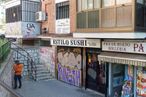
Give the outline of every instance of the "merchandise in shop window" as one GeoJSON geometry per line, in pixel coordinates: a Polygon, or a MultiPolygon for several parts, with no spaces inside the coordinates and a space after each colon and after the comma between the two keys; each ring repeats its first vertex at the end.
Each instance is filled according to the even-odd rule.
{"type": "Polygon", "coordinates": [[[133,70],[132,66],[125,66],[125,75],[124,84],[122,88],[122,93],[121,97],[132,97],[132,93],[133,95],[132,90],[133,76],[133,70]]]}
{"type": "Polygon", "coordinates": [[[142,97],[146,97],[146,67],[138,67],[137,74],[137,95],[142,97]]]}

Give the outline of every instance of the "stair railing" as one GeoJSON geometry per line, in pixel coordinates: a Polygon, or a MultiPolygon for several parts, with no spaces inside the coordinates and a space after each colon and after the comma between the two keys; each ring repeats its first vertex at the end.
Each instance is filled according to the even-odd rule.
{"type": "MultiPolygon", "coordinates": [[[[0,92],[1,95],[0,96],[3,97],[23,97],[23,96],[16,92],[8,85],[4,82],[2,77],[5,70],[6,70],[6,66],[7,67],[10,60],[9,61],[10,57],[7,61],[7,64],[5,65],[3,69],[1,67],[2,71],[1,70],[0,77],[0,86],[1,92],[0,90],[1,94],[0,92]]],[[[0,51],[1,49],[0,56],[1,54],[0,59],[1,61],[5,61],[3,60],[7,58],[5,57],[8,56],[10,49],[10,47],[9,42],[8,42],[4,43],[4,44],[0,46],[0,51]],[[4,49],[5,46],[6,46],[8,48],[4,49]],[[4,53],[3,51],[4,50],[4,53]]]]}
{"type": "Polygon", "coordinates": [[[11,44],[11,49],[15,51],[17,54],[17,60],[19,56],[18,57],[19,53],[22,57],[23,56],[27,58],[27,63],[28,65],[27,64],[28,68],[27,66],[28,74],[36,81],[37,78],[36,73],[37,70],[36,65],[30,54],[24,49],[16,44],[11,42],[10,40],[11,44]],[[27,54],[26,55],[20,52],[23,51],[27,54]]]}

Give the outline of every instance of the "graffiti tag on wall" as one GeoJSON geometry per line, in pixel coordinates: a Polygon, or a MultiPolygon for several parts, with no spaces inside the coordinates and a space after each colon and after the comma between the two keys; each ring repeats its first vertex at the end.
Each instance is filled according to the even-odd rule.
{"type": "Polygon", "coordinates": [[[54,77],[55,75],[55,54],[54,50],[50,47],[42,47],[38,50],[40,50],[39,54],[40,52],[40,62],[45,65],[50,72],[50,74],[51,72],[54,77]]]}
{"type": "Polygon", "coordinates": [[[22,24],[22,28],[23,36],[24,38],[28,38],[35,37],[40,34],[40,24],[38,23],[24,22],[22,24]]]}
{"type": "Polygon", "coordinates": [[[81,49],[79,48],[72,48],[62,47],[58,47],[58,56],[57,54],[58,60],[58,79],[68,83],[76,86],[80,86],[81,84],[81,49]]]}
{"type": "Polygon", "coordinates": [[[65,67],[60,64],[58,64],[58,79],[68,83],[72,85],[79,86],[81,85],[81,70],[74,69],[68,68],[70,67],[65,67]]]}

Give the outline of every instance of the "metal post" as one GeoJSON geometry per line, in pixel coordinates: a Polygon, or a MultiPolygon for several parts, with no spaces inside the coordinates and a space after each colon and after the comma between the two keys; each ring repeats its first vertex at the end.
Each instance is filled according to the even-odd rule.
{"type": "Polygon", "coordinates": [[[136,94],[137,90],[137,68],[138,67],[134,66],[134,92],[133,90],[134,94],[134,97],[137,97],[137,92],[136,94]]]}
{"type": "Polygon", "coordinates": [[[109,64],[108,69],[109,67],[108,78],[109,81],[108,82],[108,97],[112,97],[112,87],[113,89],[112,84],[112,64],[111,63],[107,63],[108,66],[109,64]]]}

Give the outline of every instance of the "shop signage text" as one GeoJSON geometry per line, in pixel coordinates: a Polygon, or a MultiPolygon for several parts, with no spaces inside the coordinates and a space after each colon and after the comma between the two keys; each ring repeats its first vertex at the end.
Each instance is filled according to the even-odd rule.
{"type": "Polygon", "coordinates": [[[98,40],[92,39],[51,39],[51,45],[65,46],[72,46],[77,47],[75,46],[80,47],[89,47],[100,48],[100,40],[96,39],[98,40]]]}
{"type": "Polygon", "coordinates": [[[102,42],[102,50],[105,51],[113,51],[122,52],[137,53],[145,53],[146,55],[146,42],[102,42]]]}

